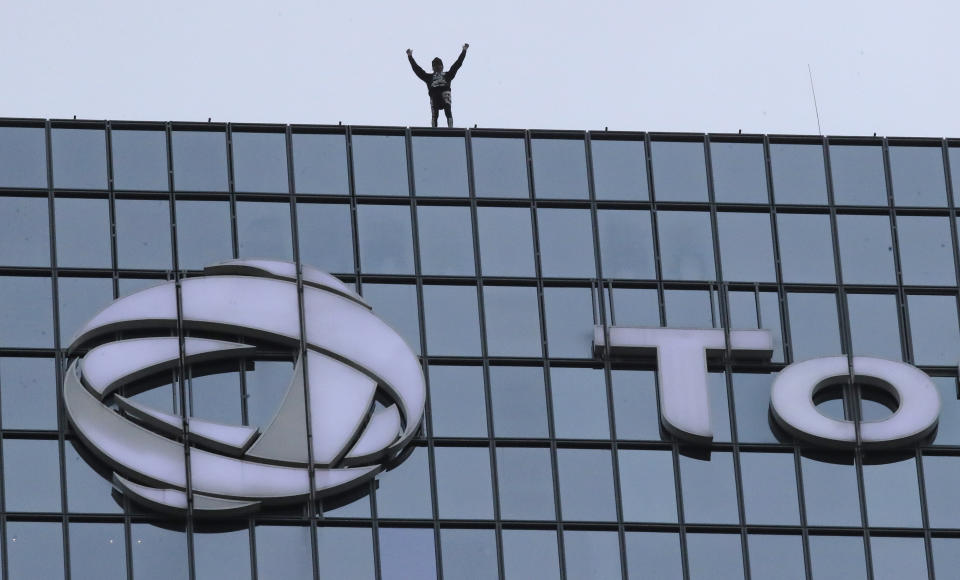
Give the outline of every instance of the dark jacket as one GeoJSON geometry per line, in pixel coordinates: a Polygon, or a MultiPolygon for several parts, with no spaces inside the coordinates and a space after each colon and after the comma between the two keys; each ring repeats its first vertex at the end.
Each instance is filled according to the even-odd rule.
{"type": "Polygon", "coordinates": [[[418,77],[426,83],[431,101],[436,103],[443,101],[443,93],[451,90],[451,84],[461,66],[466,55],[465,48],[447,72],[428,73],[418,65],[411,55],[408,55],[408,59],[413,70],[418,77]]]}

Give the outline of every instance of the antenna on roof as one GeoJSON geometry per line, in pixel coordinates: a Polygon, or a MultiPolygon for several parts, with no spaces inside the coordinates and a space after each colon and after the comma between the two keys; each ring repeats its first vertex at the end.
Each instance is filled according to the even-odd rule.
{"type": "Polygon", "coordinates": [[[812,74],[812,70],[810,65],[808,62],[808,73],[815,110],[817,120],[818,130],[818,134],[823,135],[818,107],[817,103],[812,74]]]}

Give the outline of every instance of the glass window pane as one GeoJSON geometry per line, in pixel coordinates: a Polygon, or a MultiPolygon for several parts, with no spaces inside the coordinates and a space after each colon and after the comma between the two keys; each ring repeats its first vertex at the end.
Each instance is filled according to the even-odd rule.
{"type": "Polygon", "coordinates": [[[6,510],[14,512],[54,512],[61,510],[59,456],[57,440],[5,439],[3,443],[3,477],[6,510]]]}
{"type": "Polygon", "coordinates": [[[941,406],[940,416],[934,443],[938,445],[955,445],[960,444],[960,401],[957,378],[953,377],[931,377],[940,392],[941,406]]]}
{"type": "Polygon", "coordinates": [[[228,577],[232,579],[242,580],[251,578],[249,531],[245,529],[230,531],[208,531],[201,529],[195,529],[193,536],[196,580],[215,580],[219,578],[228,577]]]}
{"type": "Polygon", "coordinates": [[[220,132],[184,131],[173,131],[172,136],[174,178],[176,190],[181,191],[227,191],[227,162],[225,134],[220,132]]]}
{"type": "Polygon", "coordinates": [[[352,135],[355,191],[359,195],[409,196],[409,187],[407,177],[407,166],[404,136],[396,135],[352,135]]]}
{"type": "Polygon", "coordinates": [[[556,438],[606,439],[610,438],[608,409],[603,369],[566,368],[554,367],[550,369],[551,388],[553,405],[555,434],[556,438]]]}
{"type": "Polygon", "coordinates": [[[672,452],[657,450],[622,450],[618,452],[623,515],[624,521],[643,522],[677,522],[677,507],[672,452]]]}
{"type": "Polygon", "coordinates": [[[42,578],[51,580],[64,577],[63,535],[62,524],[53,522],[27,522],[13,521],[6,524],[6,544],[7,570],[10,578],[42,578]]]}
{"type": "Polygon", "coordinates": [[[364,273],[397,274],[414,274],[413,245],[409,206],[403,205],[360,205],[357,209],[359,244],[361,268],[364,273]]]}
{"type": "Polygon", "coordinates": [[[482,366],[445,366],[429,365],[430,389],[430,414],[434,437],[487,437],[487,422],[484,384],[482,366]]]}
{"type": "Polygon", "coordinates": [[[293,260],[292,239],[290,221],[290,207],[288,202],[261,202],[241,201],[236,203],[238,245],[238,253],[241,258],[270,258],[288,260],[293,260]]]}
{"type": "Polygon", "coordinates": [[[302,263],[314,266],[329,272],[340,273],[354,273],[354,255],[350,205],[346,204],[319,204],[297,203],[298,234],[300,257],[302,263]]]}
{"type": "Polygon", "coordinates": [[[666,280],[716,280],[712,233],[709,213],[703,212],[681,212],[659,211],[657,217],[663,277],[666,280]]]}
{"type": "Polygon", "coordinates": [[[937,528],[955,528],[960,527],[960,506],[957,502],[956,482],[960,480],[960,457],[938,456],[925,455],[923,459],[923,463],[926,497],[930,526],[937,528]]]}
{"type": "Polygon", "coordinates": [[[829,215],[795,214],[778,213],[777,220],[782,276],[785,283],[834,283],[836,277],[829,215]]]}
{"type": "Polygon", "coordinates": [[[880,146],[842,145],[831,145],[829,149],[831,170],[833,179],[834,200],[837,205],[887,205],[887,194],[884,173],[882,149],[880,146]]]}
{"type": "Polygon", "coordinates": [[[167,163],[166,131],[148,130],[112,130],[111,135],[112,165],[115,190],[147,190],[168,191],[169,185],[167,163]]]}
{"type": "Polygon", "coordinates": [[[771,419],[769,410],[770,398],[770,390],[775,376],[767,373],[761,374],[734,373],[732,377],[738,437],[739,443],[774,443],[778,441],[771,428],[771,419]]]}
{"type": "Polygon", "coordinates": [[[594,250],[591,219],[589,211],[574,209],[538,209],[537,213],[542,272],[544,277],[576,277],[593,278],[597,276],[594,260],[594,250]]]}
{"type": "Polygon", "coordinates": [[[684,512],[684,517],[688,523],[718,523],[735,524],[739,521],[732,454],[728,452],[711,452],[708,458],[697,459],[684,455],[680,455],[680,464],[684,512]]]}
{"type": "Polygon", "coordinates": [[[544,295],[549,357],[592,358],[593,327],[594,321],[590,288],[544,288],[544,295]]]}
{"type": "Polygon", "coordinates": [[[217,422],[238,425],[243,423],[242,409],[241,376],[240,368],[236,363],[232,363],[233,372],[219,372],[202,376],[190,368],[189,384],[189,411],[191,416],[217,422]]]}
{"type": "Polygon", "coordinates": [[[775,203],[802,204],[827,204],[826,178],[823,157],[823,147],[819,144],[770,144],[770,152],[775,203]]]}
{"type": "Polygon", "coordinates": [[[62,344],[70,344],[76,332],[99,311],[113,301],[113,283],[111,278],[86,278],[60,277],[58,280],[59,320],[62,344]]]}
{"type": "MultiPolygon", "coordinates": [[[[875,464],[867,464],[863,465],[864,483],[868,520],[871,526],[908,527],[919,527],[921,523],[920,503],[916,461],[912,457],[906,460],[875,464]]],[[[888,461],[887,457],[877,457],[882,461],[888,461]]]]}
{"type": "Polygon", "coordinates": [[[431,356],[480,356],[480,336],[476,286],[448,286],[426,285],[423,289],[426,328],[427,332],[427,350],[431,356]]]}
{"type": "MultiPolygon", "coordinates": [[[[95,471],[89,462],[79,454],[78,449],[88,456],[88,452],[85,446],[76,441],[70,441],[65,445],[66,483],[67,501],[70,512],[77,513],[120,513],[122,509],[116,500],[120,498],[119,492],[115,494],[111,484],[112,471],[101,463],[97,463],[97,469],[103,469],[102,473],[95,471]]],[[[89,457],[89,461],[96,461],[89,457]]]]}
{"type": "Polygon", "coordinates": [[[495,530],[477,529],[442,529],[440,533],[442,552],[442,558],[443,574],[445,578],[498,578],[495,530]]]}
{"type": "Polygon", "coordinates": [[[176,204],[178,263],[180,269],[201,269],[205,266],[232,259],[233,251],[229,201],[187,201],[177,199],[176,204]]]}
{"type": "Polygon", "coordinates": [[[720,212],[718,216],[718,232],[720,244],[720,250],[724,279],[728,281],[766,282],[776,281],[770,225],[770,216],[765,213],[738,213],[720,212]]]}
{"type": "Polygon", "coordinates": [[[875,536],[870,539],[873,564],[874,580],[900,580],[906,578],[922,578],[927,576],[927,567],[925,547],[923,538],[891,537],[881,537],[875,536]]]}
{"type": "Polygon", "coordinates": [[[611,372],[617,439],[660,440],[660,431],[655,376],[652,371],[615,370],[611,372]]]}
{"type": "Polygon", "coordinates": [[[470,207],[421,206],[417,209],[421,272],[425,275],[458,275],[475,276],[473,243],[470,207]]]}
{"type": "Polygon", "coordinates": [[[891,146],[888,148],[894,199],[897,205],[945,207],[947,202],[942,147],[891,146]]]}
{"type": "Polygon", "coordinates": [[[768,203],[766,176],[764,165],[763,143],[733,143],[711,142],[710,147],[715,195],[717,202],[754,203],[768,203]]]}
{"type": "Polygon", "coordinates": [[[940,538],[934,537],[931,541],[933,553],[934,572],[937,578],[949,578],[960,566],[960,539],[956,538],[940,538]]]}
{"type": "Polygon", "coordinates": [[[629,579],[634,580],[644,580],[648,578],[660,580],[681,580],[683,576],[679,537],[674,533],[652,532],[625,532],[625,539],[629,579]]]}
{"type": "Polygon", "coordinates": [[[593,138],[591,142],[591,155],[593,163],[593,175],[596,198],[606,200],[633,200],[644,201],[648,199],[648,193],[645,146],[643,141],[618,141],[593,138]]]}
{"type": "Polygon", "coordinates": [[[127,574],[126,567],[126,544],[123,524],[116,523],[85,523],[71,522],[69,526],[70,548],[70,573],[72,579],[93,579],[125,578],[127,574]]]}
{"type": "Polygon", "coordinates": [[[310,578],[313,573],[310,527],[303,526],[257,525],[255,530],[257,559],[256,557],[257,574],[258,578],[310,578]]]}
{"type": "Polygon", "coordinates": [[[908,295],[907,302],[910,324],[910,333],[915,364],[957,365],[957,354],[960,350],[960,330],[957,323],[956,297],[950,296],[908,295]]]}
{"type": "Polygon", "coordinates": [[[416,286],[401,284],[364,284],[362,294],[364,298],[372,307],[377,316],[384,320],[400,334],[415,353],[420,355],[420,325],[416,286]]]}
{"type": "Polygon", "coordinates": [[[111,249],[109,203],[107,199],[90,199],[56,198],[54,203],[56,224],[57,263],[59,267],[94,267],[107,268],[111,267],[111,249]]]}
{"type": "Polygon", "coordinates": [[[471,144],[474,161],[473,165],[476,194],[479,197],[515,197],[526,198],[530,196],[527,181],[527,165],[524,140],[519,138],[472,137],[471,144]]]}
{"type": "Polygon", "coordinates": [[[538,198],[547,198],[586,199],[589,195],[587,180],[585,147],[583,141],[578,139],[531,139],[535,191],[538,198]]]}
{"type": "Polygon", "coordinates": [[[779,580],[805,580],[806,576],[803,555],[803,544],[801,536],[785,535],[748,534],[748,543],[751,578],[775,578],[779,580]]]}
{"type": "Polygon", "coordinates": [[[954,265],[953,252],[948,217],[904,216],[897,216],[897,229],[903,279],[903,284],[914,285],[930,285],[953,286],[957,283],[954,265]]]}
{"type": "Polygon", "coordinates": [[[650,215],[648,211],[619,210],[620,211],[600,210],[598,214],[599,234],[603,275],[606,278],[639,279],[652,279],[656,277],[654,259],[653,242],[650,215]]]}
{"type": "Polygon", "coordinates": [[[380,526],[379,531],[379,549],[381,565],[381,580],[406,580],[412,578],[435,578],[437,574],[434,535],[432,528],[425,529],[409,528],[392,528],[380,526]]]}
{"type": "Polygon", "coordinates": [[[374,566],[372,542],[372,531],[368,528],[353,528],[317,526],[317,539],[319,570],[320,578],[374,578],[374,566]]]}
{"type": "Polygon", "coordinates": [[[52,291],[50,278],[5,276],[0,278],[0,347],[54,347],[52,307],[52,291]]]}
{"type": "Polygon", "coordinates": [[[490,384],[494,426],[496,437],[548,437],[545,388],[543,368],[537,367],[490,366],[490,384]]]}
{"type": "Polygon", "coordinates": [[[345,136],[338,134],[294,134],[292,137],[296,193],[307,193],[349,195],[349,191],[345,136]]]}
{"type": "Polygon", "coordinates": [[[848,215],[837,215],[839,241],[844,282],[855,284],[895,284],[894,262],[888,216],[848,215]]]}
{"type": "Polygon", "coordinates": [[[462,519],[491,519],[493,515],[493,505],[490,469],[490,456],[488,448],[436,447],[435,454],[439,518],[462,519]]]}
{"type": "Polygon", "coordinates": [[[606,531],[577,531],[565,530],[564,535],[564,553],[566,569],[566,577],[571,579],[608,579],[621,578],[621,569],[619,540],[616,532],[606,531]]]}
{"type": "Polygon", "coordinates": [[[764,525],[799,525],[799,513],[796,477],[793,453],[768,453],[742,452],[740,456],[746,523],[764,525]]]}
{"type": "Polygon", "coordinates": [[[875,356],[895,360],[901,360],[900,333],[898,324],[896,299],[895,295],[871,294],[847,294],[847,306],[850,317],[852,345],[853,353],[857,355],[875,356]]]}
{"type": "Polygon", "coordinates": [[[233,169],[235,191],[244,192],[289,193],[289,188],[287,167],[286,138],[285,133],[251,133],[234,131],[231,138],[233,150],[233,169]]]}
{"type": "Polygon", "coordinates": [[[801,466],[807,518],[809,525],[826,526],[859,526],[861,521],[858,494],[858,487],[855,469],[850,458],[845,455],[824,455],[813,457],[802,456],[801,466]]]}
{"type": "Polygon", "coordinates": [[[280,405],[284,392],[284,387],[290,384],[294,367],[292,361],[267,360],[257,360],[251,370],[248,365],[244,371],[247,396],[247,412],[249,425],[262,428],[269,424],[280,405]]]}
{"type": "Polygon", "coordinates": [[[550,452],[549,448],[528,448],[498,447],[496,451],[497,471],[501,517],[505,519],[526,520],[548,520],[556,518],[550,452]]]}
{"type": "Polygon", "coordinates": [[[653,181],[656,201],[708,201],[708,195],[706,179],[706,169],[703,142],[683,142],[653,141],[652,146],[653,181]]]}
{"type": "Polygon", "coordinates": [[[53,129],[52,134],[53,179],[56,189],[107,189],[106,141],[104,131],[99,129],[53,129]]]}
{"type": "Polygon", "coordinates": [[[716,296],[711,296],[712,292],[696,290],[664,290],[664,298],[667,324],[672,328],[711,328],[717,326],[718,317],[715,306],[716,296]]]}
{"type": "Polygon", "coordinates": [[[57,396],[55,364],[53,358],[27,358],[1,357],[0,362],[0,409],[3,429],[57,429],[57,396]]]}
{"type": "Polygon", "coordinates": [[[689,533],[687,537],[688,560],[691,580],[737,580],[744,577],[740,536],[733,534],[721,534],[689,533]]]}
{"type": "Polygon", "coordinates": [[[611,455],[609,451],[596,449],[557,449],[558,471],[562,516],[565,521],[615,521],[616,516],[611,455]]]}
{"type": "Polygon", "coordinates": [[[659,300],[657,291],[653,289],[613,288],[612,296],[608,295],[610,305],[609,314],[614,324],[633,326],[660,326],[659,300]]]}
{"type": "Polygon", "coordinates": [[[0,127],[0,187],[34,187],[43,188],[47,187],[46,148],[45,130],[41,128],[19,127],[0,127]]]}
{"type": "Polygon", "coordinates": [[[468,193],[465,143],[463,137],[411,137],[414,164],[415,190],[417,196],[466,197],[468,193]]]}
{"type": "Polygon", "coordinates": [[[7,197],[0,197],[0,214],[4,219],[3,226],[0,230],[0,266],[50,266],[49,212],[48,214],[49,201],[45,198],[7,197]]]}
{"type": "Polygon", "coordinates": [[[950,169],[954,203],[955,206],[960,205],[960,148],[950,147],[948,150],[948,157],[950,165],[950,169]]]}
{"type": "Polygon", "coordinates": [[[530,210],[525,208],[503,208],[481,207],[477,209],[482,272],[484,276],[534,276],[534,261],[530,210]]]}
{"type": "Polygon", "coordinates": [[[532,287],[483,286],[484,309],[486,317],[487,348],[489,356],[531,356],[538,357],[542,355],[539,310],[537,298],[537,289],[532,287]]]}
{"type": "Polygon", "coordinates": [[[840,342],[836,298],[834,294],[802,293],[788,293],[788,299],[793,355],[793,361],[800,361],[823,356],[834,356],[842,353],[840,342]]]}
{"type": "Polygon", "coordinates": [[[170,231],[170,217],[169,200],[138,200],[118,199],[115,203],[118,267],[133,269],[170,269],[172,265],[170,231]]]}
{"type": "Polygon", "coordinates": [[[772,334],[773,346],[773,352],[772,361],[777,362],[783,361],[782,328],[780,318],[780,301],[778,293],[774,291],[765,292],[735,291],[727,293],[730,310],[731,327],[738,329],[748,329],[755,328],[768,330],[772,334]]]}
{"type": "Polygon", "coordinates": [[[550,530],[526,530],[504,529],[502,533],[503,541],[504,576],[506,580],[522,580],[532,578],[537,578],[543,580],[560,580],[559,557],[557,543],[557,532],[550,530]]]}
{"type": "Polygon", "coordinates": [[[811,567],[812,576],[817,580],[866,580],[867,576],[862,537],[854,536],[817,536],[811,535],[809,539],[811,567]]]}
{"type": "Polygon", "coordinates": [[[137,580],[146,579],[161,580],[175,578],[188,578],[187,537],[184,532],[165,529],[147,523],[139,524],[131,524],[132,565],[134,576],[137,580]]]}
{"type": "Polygon", "coordinates": [[[382,518],[431,518],[432,514],[427,452],[426,448],[419,447],[414,449],[404,461],[395,467],[378,475],[379,485],[376,490],[377,515],[382,518]]]}

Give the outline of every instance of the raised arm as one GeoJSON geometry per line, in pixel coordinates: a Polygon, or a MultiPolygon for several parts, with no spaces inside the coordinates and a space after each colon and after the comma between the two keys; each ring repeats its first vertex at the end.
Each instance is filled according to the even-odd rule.
{"type": "Polygon", "coordinates": [[[408,57],[409,62],[413,70],[418,77],[425,82],[428,82],[431,78],[429,74],[427,73],[417,64],[412,55],[412,49],[407,49],[406,53],[408,57]]]}
{"type": "Polygon", "coordinates": [[[469,45],[465,43],[459,56],[453,64],[449,70],[447,77],[448,81],[453,79],[462,65],[468,49],[469,45]]]}

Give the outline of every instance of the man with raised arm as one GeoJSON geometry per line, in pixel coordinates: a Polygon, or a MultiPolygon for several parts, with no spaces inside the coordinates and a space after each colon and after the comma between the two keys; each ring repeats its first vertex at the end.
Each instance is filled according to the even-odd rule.
{"type": "Polygon", "coordinates": [[[469,44],[464,44],[460,55],[448,71],[444,72],[442,61],[438,56],[431,61],[433,73],[428,73],[421,68],[413,58],[411,49],[406,50],[409,62],[415,73],[427,86],[430,99],[432,117],[431,118],[432,127],[437,127],[437,122],[440,109],[444,110],[448,127],[453,127],[451,104],[451,83],[463,63],[469,44]]]}

